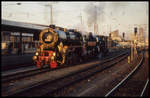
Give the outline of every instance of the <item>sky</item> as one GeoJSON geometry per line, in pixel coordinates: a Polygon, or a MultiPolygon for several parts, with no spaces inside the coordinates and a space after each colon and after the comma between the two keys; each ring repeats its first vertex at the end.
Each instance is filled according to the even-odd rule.
{"type": "Polygon", "coordinates": [[[121,36],[124,31],[126,33],[125,38],[128,39],[130,35],[130,34],[134,32],[134,27],[143,27],[147,30],[145,30],[146,34],[145,34],[148,38],[148,29],[149,25],[148,21],[149,17],[149,13],[148,9],[149,7],[148,2],[93,2],[89,1],[83,2],[66,2],[62,1],[48,2],[29,2],[26,1],[22,2],[2,2],[1,9],[2,7],[2,19],[10,20],[14,21],[41,24],[48,25],[51,23],[50,18],[51,20],[51,15],[50,4],[52,4],[53,23],[58,26],[69,28],[79,29],[80,31],[87,32],[94,32],[94,23],[98,24],[98,30],[99,34],[104,35],[108,35],[110,31],[114,31],[114,30],[118,29],[121,36]],[[17,3],[22,3],[18,5],[17,3]]]}

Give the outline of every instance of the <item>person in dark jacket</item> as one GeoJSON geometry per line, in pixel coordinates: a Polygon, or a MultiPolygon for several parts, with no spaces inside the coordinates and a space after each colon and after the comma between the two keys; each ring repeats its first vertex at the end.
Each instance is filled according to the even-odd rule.
{"type": "Polygon", "coordinates": [[[13,46],[12,48],[13,44],[11,42],[8,46],[8,54],[11,54],[12,52],[12,50],[13,46]]]}
{"type": "Polygon", "coordinates": [[[21,45],[20,44],[22,43],[18,43],[18,55],[22,54],[21,53],[21,45]]]}

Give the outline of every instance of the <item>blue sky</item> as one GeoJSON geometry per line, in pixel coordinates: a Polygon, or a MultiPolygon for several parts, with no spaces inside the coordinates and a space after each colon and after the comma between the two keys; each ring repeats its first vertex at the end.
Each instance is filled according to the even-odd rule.
{"type": "MultiPolygon", "coordinates": [[[[148,27],[148,14],[149,16],[148,9],[148,2],[62,2],[64,1],[58,2],[29,2],[25,1],[27,2],[19,2],[22,5],[17,5],[18,2],[7,2],[2,2],[2,19],[4,19],[23,22],[35,23],[49,25],[50,23],[50,7],[44,5],[51,4],[53,4],[53,21],[56,25],[61,26],[67,28],[74,28],[82,30],[80,31],[85,31],[87,32],[92,31],[93,33],[93,26],[95,22],[98,24],[98,30],[100,34],[107,35],[110,30],[112,31],[118,29],[119,29],[120,34],[121,36],[122,32],[126,32],[127,38],[133,30],[132,28],[135,26],[143,26],[145,23],[148,27]],[[82,25],[81,22],[81,15],[82,17],[82,25]]],[[[148,35],[148,32],[146,32],[146,35],[148,35]]]]}

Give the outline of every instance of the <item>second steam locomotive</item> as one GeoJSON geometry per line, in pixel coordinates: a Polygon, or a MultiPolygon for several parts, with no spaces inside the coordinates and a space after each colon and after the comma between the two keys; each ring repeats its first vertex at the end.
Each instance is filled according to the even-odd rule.
{"type": "Polygon", "coordinates": [[[40,43],[41,44],[39,48],[37,49],[35,54],[33,57],[34,62],[35,62],[37,67],[39,68],[43,68],[46,64],[47,65],[51,68],[56,68],[65,64],[74,64],[78,62],[81,62],[90,57],[94,57],[100,55],[98,54],[106,55],[104,54],[108,53],[108,45],[107,47],[108,37],[106,36],[93,36],[91,32],[89,35],[90,36],[82,35],[82,33],[76,30],[72,29],[67,29],[59,27],[54,26],[56,25],[51,25],[46,29],[42,30],[39,37],[40,43]]]}

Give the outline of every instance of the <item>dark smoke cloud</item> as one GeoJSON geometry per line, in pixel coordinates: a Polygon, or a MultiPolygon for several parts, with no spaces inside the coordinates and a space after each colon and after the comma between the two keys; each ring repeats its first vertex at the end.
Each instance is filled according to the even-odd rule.
{"type": "Polygon", "coordinates": [[[98,4],[94,3],[89,3],[85,8],[84,10],[87,15],[88,19],[87,23],[89,27],[96,23],[98,23],[98,20],[100,16],[103,12],[104,7],[104,3],[96,3],[98,4]]]}

